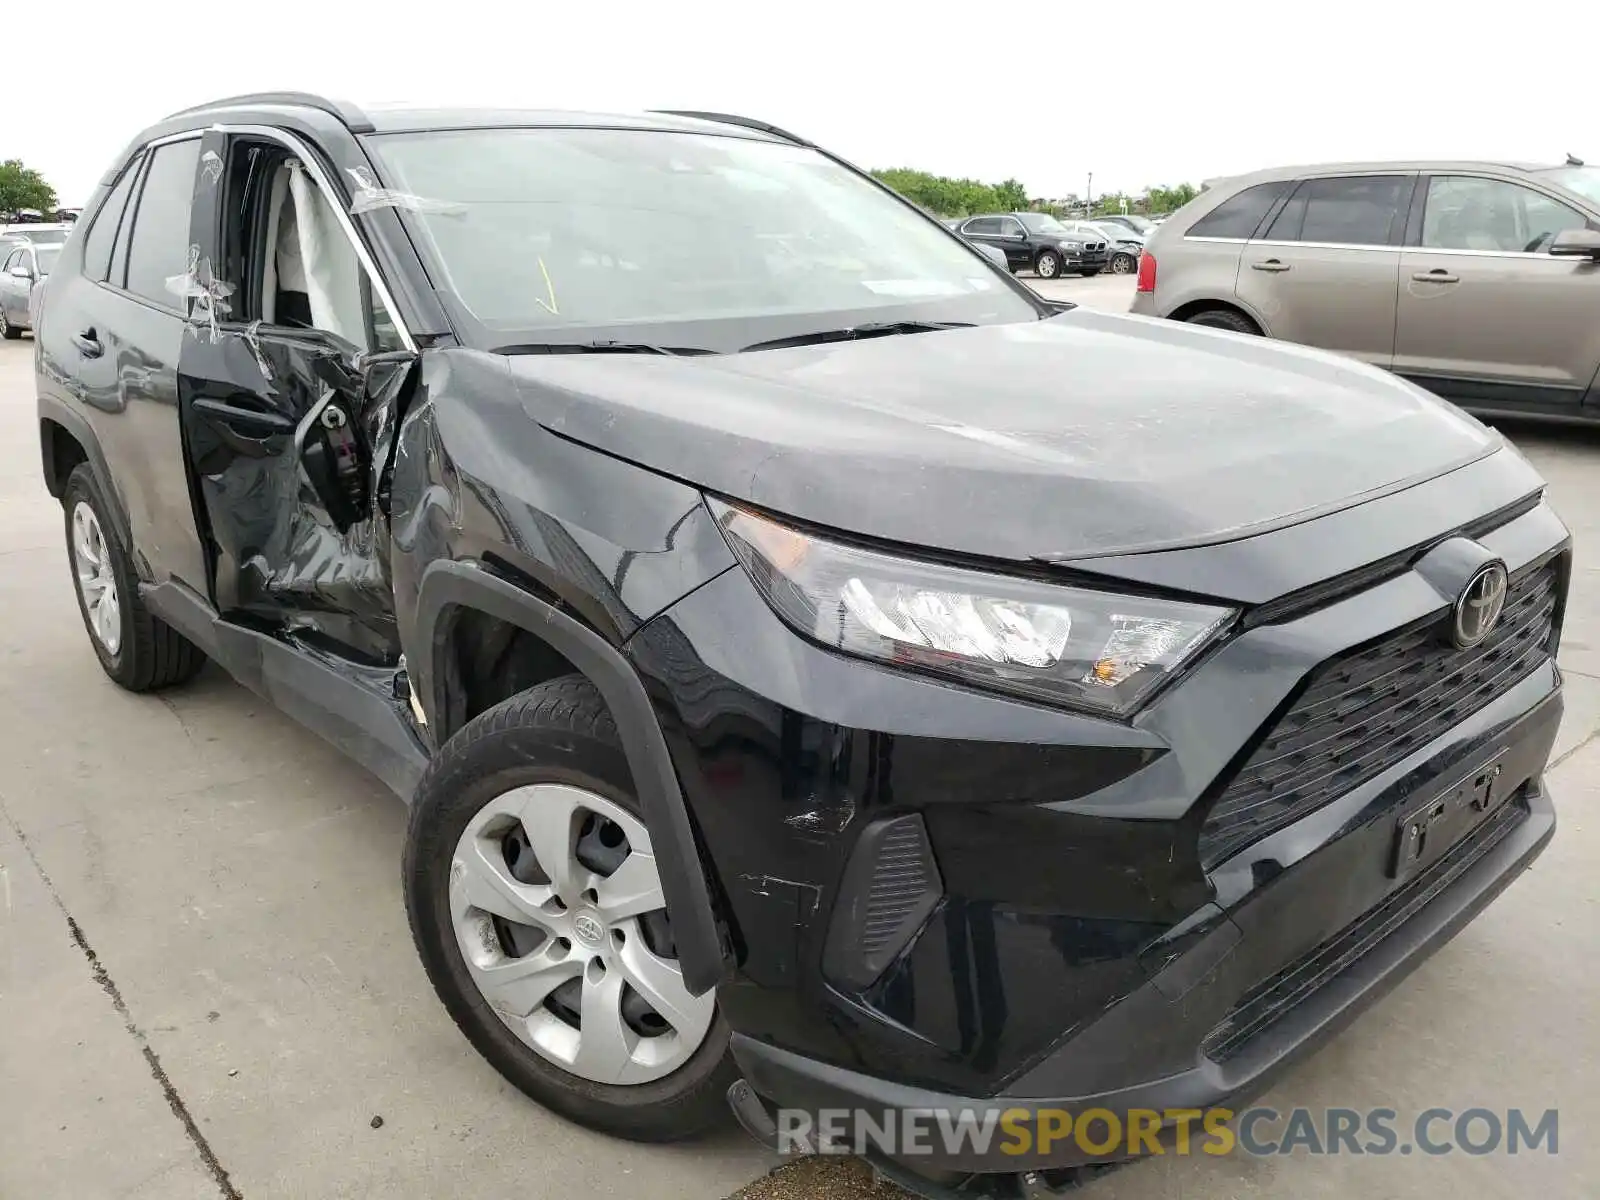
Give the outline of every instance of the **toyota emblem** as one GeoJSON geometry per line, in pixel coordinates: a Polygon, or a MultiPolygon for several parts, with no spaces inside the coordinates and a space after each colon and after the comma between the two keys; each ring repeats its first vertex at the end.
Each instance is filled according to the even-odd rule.
{"type": "Polygon", "coordinates": [[[1508,586],[1507,570],[1502,563],[1492,562],[1482,567],[1472,575],[1454,604],[1451,640],[1459,648],[1468,648],[1481,643],[1495,627],[1502,613],[1508,586]]]}
{"type": "Polygon", "coordinates": [[[591,944],[598,944],[603,937],[604,931],[603,927],[597,919],[587,914],[581,914],[574,919],[574,928],[580,939],[591,944]]]}

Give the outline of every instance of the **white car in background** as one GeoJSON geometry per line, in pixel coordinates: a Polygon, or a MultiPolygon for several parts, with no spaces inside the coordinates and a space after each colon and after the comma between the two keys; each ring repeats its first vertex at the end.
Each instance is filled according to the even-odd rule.
{"type": "Polygon", "coordinates": [[[1109,219],[1066,221],[1068,226],[1086,236],[1104,240],[1107,245],[1107,269],[1114,274],[1125,275],[1137,272],[1139,257],[1143,250],[1144,240],[1142,236],[1123,225],[1109,219]]]}
{"type": "Polygon", "coordinates": [[[40,245],[60,245],[66,241],[75,226],[70,223],[20,222],[0,225],[0,238],[21,238],[40,245]]]}
{"type": "Polygon", "coordinates": [[[63,247],[58,244],[36,244],[18,239],[0,238],[0,322],[0,339],[13,340],[21,337],[22,333],[33,328],[37,306],[35,296],[41,289],[63,247]]]}

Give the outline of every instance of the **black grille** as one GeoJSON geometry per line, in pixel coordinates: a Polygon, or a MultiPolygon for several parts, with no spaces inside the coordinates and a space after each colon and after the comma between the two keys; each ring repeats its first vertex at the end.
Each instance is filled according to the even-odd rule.
{"type": "Polygon", "coordinates": [[[933,887],[934,869],[930,850],[920,824],[906,822],[897,825],[887,833],[880,844],[867,892],[865,917],[861,931],[861,949],[869,956],[879,953],[899,937],[908,921],[923,906],[933,887]]]}
{"type": "Polygon", "coordinates": [[[1546,660],[1558,594],[1559,559],[1513,577],[1500,623],[1485,641],[1467,650],[1457,649],[1443,639],[1445,613],[1316,669],[1304,691],[1230,782],[1205,819],[1200,834],[1200,855],[1207,869],[1247,845],[1303,817],[1385,771],[1407,755],[1476,712],[1546,660]]]}
{"type": "Polygon", "coordinates": [[[1222,1062],[1237,1056],[1257,1037],[1334,979],[1456,881],[1526,817],[1525,802],[1516,796],[1431,866],[1341,931],[1247,992],[1203,1042],[1203,1052],[1214,1061],[1222,1062]]]}

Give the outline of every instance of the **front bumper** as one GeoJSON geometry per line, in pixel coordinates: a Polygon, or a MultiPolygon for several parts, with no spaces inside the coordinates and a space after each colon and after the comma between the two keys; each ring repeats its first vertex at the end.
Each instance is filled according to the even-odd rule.
{"type": "MultiPolygon", "coordinates": [[[[1319,669],[1438,616],[1443,599],[1417,561],[1328,590],[1302,586],[1307,539],[1323,528],[1335,543],[1311,555],[1326,570],[1354,541],[1369,549],[1406,532],[1407,493],[1234,546],[1227,561],[1305,599],[1227,640],[1130,724],[1008,700],[833,654],[795,635],[772,614],[737,567],[709,581],[642,629],[628,645],[650,693],[700,838],[734,965],[717,992],[748,1082],[770,1105],[791,1108],[1169,1108],[1237,1101],[1334,1030],[1464,923],[1539,852],[1554,826],[1541,778],[1561,713],[1560,675],[1550,656],[1528,661],[1469,712],[1437,721],[1397,759],[1296,820],[1275,823],[1247,845],[1202,862],[1197,828],[1215,794],[1319,669]],[[1413,871],[1390,877],[1398,816],[1494,766],[1500,769],[1495,839],[1456,871],[1446,851],[1480,836],[1461,824],[1413,871]]],[[[1466,533],[1516,572],[1558,571],[1551,649],[1565,587],[1567,531],[1551,510],[1534,498],[1466,533]]],[[[1430,486],[1430,498],[1448,512],[1525,486],[1509,462],[1489,461],[1430,486]]],[[[913,1168],[998,1173],[1072,1164],[1073,1147],[1037,1160],[999,1153],[919,1157],[913,1168]]],[[[1218,567],[1216,547],[1162,556],[1161,569],[1195,581],[1218,567]]]]}
{"type": "MultiPolygon", "coordinates": [[[[736,1034],[732,1052],[755,1093],[807,1113],[817,1128],[828,1110],[865,1111],[882,1124],[881,1113],[945,1113],[981,1121],[987,1113],[1021,1111],[1023,1127],[1037,1128],[1041,1112],[1108,1110],[1127,1128],[1131,1112],[1238,1108],[1263,1092],[1278,1074],[1331,1038],[1459,931],[1533,862],[1554,834],[1555,814],[1542,781],[1534,774],[1511,799],[1428,868],[1331,935],[1283,963],[1284,948],[1298,942],[1297,926],[1338,911],[1338,897],[1387,847],[1385,823],[1286,873],[1252,900],[1232,910],[1151,979],[997,1096],[971,1096],[920,1088],[840,1068],[736,1034]],[[1251,1019],[1247,1037],[1234,1037],[1242,1013],[1251,1019]]],[[[1095,1160],[1071,1140],[1061,1140],[1047,1153],[1012,1153],[997,1142],[980,1153],[969,1144],[948,1145],[933,1137],[907,1166],[916,1172],[1007,1173],[1067,1167],[1095,1160]]],[[[1557,691],[1508,728],[1486,739],[1481,753],[1543,768],[1563,712],[1557,691]]]]}

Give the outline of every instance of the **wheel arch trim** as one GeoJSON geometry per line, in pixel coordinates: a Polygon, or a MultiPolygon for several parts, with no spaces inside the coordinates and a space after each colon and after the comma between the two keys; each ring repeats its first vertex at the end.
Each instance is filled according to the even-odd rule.
{"type": "Polygon", "coordinates": [[[1168,319],[1183,321],[1204,310],[1230,310],[1238,313],[1254,323],[1265,337],[1271,337],[1268,327],[1254,307],[1244,302],[1239,297],[1200,296],[1173,307],[1167,314],[1168,319]]]}
{"type": "Polygon", "coordinates": [[[42,473],[49,494],[58,500],[64,495],[67,479],[56,474],[55,435],[50,426],[51,422],[61,428],[80,445],[111,511],[107,515],[122,546],[131,547],[130,528],[127,513],[98,439],[88,421],[70,406],[52,397],[40,396],[37,405],[42,473]]]}
{"type": "Polygon", "coordinates": [[[640,677],[617,648],[581,622],[482,567],[465,561],[440,559],[426,567],[419,586],[415,627],[425,642],[411,667],[420,693],[432,713],[445,713],[446,672],[441,669],[449,650],[457,610],[477,610],[527,630],[559,652],[596,686],[613,715],[657,856],[657,866],[672,919],[685,984],[695,996],[714,988],[725,976],[727,959],[689,812],[659,722],[640,677]]]}

